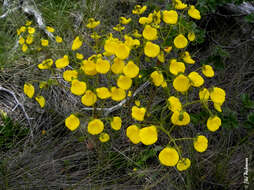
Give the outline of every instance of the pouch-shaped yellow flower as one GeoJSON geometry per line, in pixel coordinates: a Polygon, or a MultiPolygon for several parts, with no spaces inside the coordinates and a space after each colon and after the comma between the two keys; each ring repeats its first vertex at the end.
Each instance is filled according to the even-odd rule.
{"type": "Polygon", "coordinates": [[[119,24],[118,24],[114,27],[113,28],[114,30],[119,32],[125,29],[125,27],[119,24]]]}
{"type": "Polygon", "coordinates": [[[124,99],[126,97],[126,93],[124,89],[120,88],[112,87],[111,90],[111,96],[112,100],[116,101],[120,101],[124,99]]]}
{"type": "Polygon", "coordinates": [[[55,39],[57,43],[62,43],[63,40],[62,37],[58,36],[57,35],[55,39]]]}
{"type": "Polygon", "coordinates": [[[188,45],[188,41],[183,34],[181,34],[177,35],[174,39],[174,41],[173,41],[176,48],[180,49],[184,48],[188,45]]]}
{"type": "Polygon", "coordinates": [[[118,58],[123,60],[129,57],[130,52],[130,48],[125,44],[121,42],[122,43],[118,43],[116,47],[115,54],[118,58]]]}
{"type": "Polygon", "coordinates": [[[110,123],[112,129],[116,130],[120,130],[122,125],[122,121],[120,117],[116,116],[117,117],[113,117],[113,119],[110,123]]]}
{"type": "Polygon", "coordinates": [[[146,108],[143,107],[139,108],[137,106],[133,106],[132,109],[132,111],[131,115],[132,113],[132,118],[136,119],[134,120],[143,121],[144,119],[144,117],[146,112],[146,108]]]}
{"type": "Polygon", "coordinates": [[[111,71],[115,74],[119,74],[123,72],[123,69],[125,65],[125,62],[122,60],[116,57],[117,58],[114,58],[113,64],[111,66],[111,71]]]}
{"type": "Polygon", "coordinates": [[[188,76],[191,81],[191,85],[195,87],[199,87],[204,84],[204,80],[201,75],[200,75],[196,72],[191,72],[188,76]]]}
{"type": "Polygon", "coordinates": [[[172,10],[169,11],[165,10],[161,13],[163,13],[163,21],[168,24],[176,24],[178,20],[178,15],[176,11],[172,10]]]}
{"type": "Polygon", "coordinates": [[[210,96],[210,94],[207,88],[204,88],[200,90],[199,93],[199,97],[201,101],[208,101],[208,100],[210,96]]]}
{"type": "Polygon", "coordinates": [[[131,37],[127,35],[124,35],[125,42],[124,43],[125,45],[131,49],[131,48],[140,46],[140,41],[138,39],[134,39],[131,37]]]}
{"type": "Polygon", "coordinates": [[[111,97],[111,93],[108,88],[104,87],[99,87],[101,88],[97,88],[96,91],[97,96],[101,99],[106,99],[110,97],[111,97]]]}
{"type": "Polygon", "coordinates": [[[66,70],[65,72],[64,70],[63,77],[65,81],[69,81],[69,82],[73,80],[73,79],[77,79],[78,75],[78,72],[75,70],[66,70]]]}
{"type": "Polygon", "coordinates": [[[183,59],[185,63],[192,64],[196,63],[194,62],[196,61],[192,59],[188,51],[185,51],[182,57],[182,59],[183,59]]]}
{"type": "Polygon", "coordinates": [[[68,55],[63,55],[65,56],[56,60],[55,64],[57,68],[61,69],[69,65],[69,59],[68,55]]]}
{"type": "Polygon", "coordinates": [[[89,18],[88,21],[88,25],[87,23],[86,27],[92,29],[96,27],[100,24],[100,21],[97,21],[93,18],[89,18]]]}
{"type": "Polygon", "coordinates": [[[41,39],[41,44],[43,47],[47,47],[49,43],[49,41],[45,39],[41,39]]]}
{"type": "Polygon", "coordinates": [[[219,103],[215,103],[213,104],[215,109],[220,112],[222,112],[221,106],[223,105],[219,103]]]}
{"type": "Polygon", "coordinates": [[[180,98],[178,98],[174,96],[171,96],[168,98],[169,106],[168,108],[173,112],[177,112],[176,111],[180,112],[182,109],[182,105],[179,99],[180,98]]]}
{"type": "Polygon", "coordinates": [[[94,119],[88,123],[88,128],[87,126],[88,133],[90,133],[92,135],[97,135],[101,133],[104,129],[104,123],[99,119],[94,119]]]}
{"type": "Polygon", "coordinates": [[[166,166],[175,166],[177,163],[179,159],[179,157],[178,153],[174,148],[170,147],[168,147],[164,148],[159,154],[159,157],[160,163],[166,166]]]}
{"type": "Polygon", "coordinates": [[[159,55],[157,57],[160,62],[163,63],[165,62],[165,58],[164,53],[163,51],[160,51],[159,55]]]}
{"type": "Polygon", "coordinates": [[[23,89],[25,94],[30,98],[32,98],[34,94],[35,90],[33,85],[29,83],[25,83],[24,85],[24,89],[23,89]]]}
{"type": "Polygon", "coordinates": [[[153,58],[159,55],[160,51],[160,46],[157,46],[159,45],[153,43],[149,41],[145,44],[144,50],[144,54],[149,57],[153,58]]]}
{"type": "Polygon", "coordinates": [[[84,58],[83,54],[79,53],[76,53],[76,58],[80,60],[82,60],[84,58]]]}
{"type": "Polygon", "coordinates": [[[55,30],[53,27],[47,26],[46,25],[46,30],[49,32],[53,33],[55,30]]]}
{"type": "Polygon", "coordinates": [[[110,140],[110,137],[108,133],[103,132],[102,134],[101,132],[99,138],[100,142],[104,143],[110,140]]]}
{"type": "Polygon", "coordinates": [[[98,60],[97,58],[96,65],[96,70],[98,73],[105,74],[110,70],[110,64],[108,60],[104,60],[100,58],[98,60]]]}
{"type": "Polygon", "coordinates": [[[187,6],[188,5],[184,3],[183,4],[181,0],[175,0],[175,9],[181,10],[186,8],[187,6]]]}
{"type": "Polygon", "coordinates": [[[133,78],[137,76],[139,72],[139,68],[133,61],[129,61],[125,67],[124,65],[123,72],[126,76],[127,76],[131,78],[133,78]]]}
{"type": "Polygon", "coordinates": [[[84,60],[83,59],[81,68],[86,75],[93,76],[97,74],[96,65],[92,60],[84,60]]]}
{"type": "Polygon", "coordinates": [[[165,47],[164,50],[166,53],[170,53],[172,49],[172,46],[167,46],[169,47],[165,47]]]}
{"type": "Polygon", "coordinates": [[[41,62],[43,63],[38,64],[38,68],[41,69],[49,69],[53,64],[53,60],[51,59],[47,59],[43,61],[41,62]]]}
{"type": "Polygon", "coordinates": [[[133,37],[137,38],[141,38],[143,36],[137,31],[139,30],[135,29],[132,34],[133,37]]]}
{"type": "Polygon", "coordinates": [[[190,41],[194,41],[196,37],[194,32],[189,32],[187,36],[188,40],[190,41]]]}
{"type": "Polygon", "coordinates": [[[187,91],[191,85],[189,78],[182,74],[179,75],[175,78],[173,82],[173,86],[175,89],[175,90],[180,92],[183,93],[187,91]]]}
{"type": "Polygon", "coordinates": [[[45,105],[45,101],[46,102],[44,97],[42,96],[37,96],[35,99],[39,104],[42,109],[45,105]]]}
{"type": "Polygon", "coordinates": [[[96,94],[91,91],[92,90],[87,90],[83,96],[82,95],[81,102],[86,106],[93,106],[97,100],[97,98],[96,94]]]}
{"type": "Polygon", "coordinates": [[[213,77],[214,75],[214,71],[212,67],[213,66],[208,65],[204,65],[203,67],[202,65],[202,73],[207,77],[213,77]]]}
{"type": "Polygon", "coordinates": [[[178,110],[174,112],[173,113],[171,117],[171,121],[174,125],[183,126],[188,125],[190,122],[190,117],[188,113],[184,111],[185,112],[179,111],[178,110]]]}
{"type": "Polygon", "coordinates": [[[145,127],[139,130],[139,134],[140,140],[144,145],[151,145],[155,143],[157,141],[158,137],[157,131],[156,127],[152,125],[153,126],[145,127]]]}
{"type": "Polygon", "coordinates": [[[104,50],[109,53],[111,54],[115,54],[117,50],[118,46],[118,43],[121,43],[118,39],[114,38],[110,38],[106,40],[104,46],[104,50]]]}
{"type": "Polygon", "coordinates": [[[132,19],[130,18],[120,17],[120,23],[125,25],[131,22],[132,19]]]}
{"type": "Polygon", "coordinates": [[[152,23],[153,19],[151,15],[150,17],[140,17],[139,19],[139,23],[143,25],[145,24],[149,24],[152,23]]]}
{"type": "Polygon", "coordinates": [[[207,122],[207,126],[208,130],[212,131],[213,132],[217,131],[221,125],[221,119],[217,116],[212,116],[208,118],[207,122]]]}
{"type": "Polygon", "coordinates": [[[164,82],[164,78],[161,72],[157,71],[155,71],[150,74],[152,75],[150,75],[155,86],[159,86],[164,82]]]}
{"type": "Polygon", "coordinates": [[[74,40],[72,44],[72,50],[74,51],[78,49],[82,46],[82,42],[79,37],[78,35],[74,40]]]}
{"type": "Polygon", "coordinates": [[[224,90],[218,87],[213,87],[211,91],[210,92],[210,96],[211,100],[215,103],[221,104],[222,105],[224,103],[226,94],[224,90]]]}
{"type": "Polygon", "coordinates": [[[188,158],[183,158],[179,160],[177,164],[177,169],[178,171],[182,171],[186,170],[190,167],[191,163],[190,159],[188,158]]]}
{"type": "Polygon", "coordinates": [[[175,59],[171,59],[170,62],[169,70],[171,74],[172,73],[174,75],[176,75],[180,73],[184,73],[185,71],[185,66],[183,62],[177,62],[177,60],[175,59]]]}
{"type": "Polygon", "coordinates": [[[188,13],[188,15],[194,19],[198,20],[202,19],[201,18],[199,10],[196,9],[195,6],[191,5],[189,8],[188,13]]]}
{"type": "Polygon", "coordinates": [[[118,87],[123,89],[126,90],[130,88],[132,84],[132,79],[126,76],[122,75],[121,74],[117,80],[117,85],[118,87]]]}
{"type": "Polygon", "coordinates": [[[132,143],[137,144],[140,142],[139,131],[140,129],[135,125],[130,125],[126,130],[126,135],[132,143]]]}
{"type": "Polygon", "coordinates": [[[194,146],[195,150],[199,152],[203,152],[207,149],[208,145],[208,141],[206,137],[202,135],[200,135],[195,138],[193,144],[194,142],[194,146]]]}
{"type": "Polygon", "coordinates": [[[75,80],[72,80],[71,88],[71,92],[76,95],[81,95],[85,93],[87,87],[85,82],[77,80],[78,79],[73,79],[75,80]]]}
{"type": "Polygon", "coordinates": [[[152,27],[153,26],[147,25],[146,25],[143,31],[143,33],[142,33],[144,38],[148,40],[156,40],[158,38],[157,33],[157,29],[152,27]]]}
{"type": "Polygon", "coordinates": [[[28,29],[28,33],[30,34],[34,34],[35,32],[35,28],[31,27],[26,28],[28,29]]]}
{"type": "Polygon", "coordinates": [[[70,115],[70,116],[65,119],[65,126],[72,131],[73,131],[79,127],[80,123],[79,118],[77,117],[73,114],[70,115]]]}
{"type": "Polygon", "coordinates": [[[139,15],[143,13],[143,11],[144,13],[147,8],[147,6],[145,6],[141,7],[140,5],[136,5],[132,11],[133,14],[135,14],[139,15]]]}

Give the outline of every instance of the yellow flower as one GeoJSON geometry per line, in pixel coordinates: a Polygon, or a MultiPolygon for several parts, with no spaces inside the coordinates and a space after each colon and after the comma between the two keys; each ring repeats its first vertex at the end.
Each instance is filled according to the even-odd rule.
{"type": "Polygon", "coordinates": [[[196,63],[194,62],[196,61],[192,59],[188,51],[185,51],[182,57],[182,59],[183,59],[185,63],[192,64],[196,63]]]}
{"type": "Polygon", "coordinates": [[[24,93],[30,98],[32,98],[34,94],[35,90],[33,85],[29,83],[25,83],[24,86],[24,93]]]}
{"type": "Polygon", "coordinates": [[[210,132],[216,132],[214,131],[218,130],[221,125],[221,119],[217,116],[213,116],[215,117],[209,117],[207,121],[207,126],[208,130],[212,131],[210,132]]]}
{"type": "Polygon", "coordinates": [[[123,89],[126,90],[127,90],[131,87],[132,83],[132,79],[126,76],[122,75],[120,75],[117,81],[117,85],[118,87],[123,89]]]}
{"type": "Polygon", "coordinates": [[[143,121],[144,119],[144,117],[146,112],[146,108],[143,107],[139,108],[137,106],[133,106],[132,109],[132,111],[131,115],[132,113],[132,118],[136,119],[134,120],[143,121]]]}
{"type": "Polygon", "coordinates": [[[83,96],[82,95],[81,101],[84,105],[88,106],[92,106],[96,103],[97,99],[97,98],[96,94],[91,91],[92,90],[87,90],[83,96]]]}
{"type": "Polygon", "coordinates": [[[127,76],[131,78],[133,78],[137,76],[139,72],[139,68],[136,64],[135,65],[133,61],[129,61],[125,67],[124,65],[123,72],[126,76],[127,76]]]}
{"type": "Polygon", "coordinates": [[[165,62],[165,58],[164,53],[162,50],[159,55],[157,57],[160,62],[163,63],[165,62]]]}
{"type": "Polygon", "coordinates": [[[154,11],[151,15],[151,12],[148,17],[148,18],[151,17],[152,17],[153,22],[155,25],[159,25],[161,21],[161,12],[159,11],[154,10],[154,11]]]}
{"type": "Polygon", "coordinates": [[[144,145],[151,145],[155,143],[158,139],[158,136],[156,127],[152,125],[153,126],[145,127],[139,130],[139,134],[140,140],[144,145]]]}
{"type": "Polygon", "coordinates": [[[88,60],[83,60],[82,63],[81,69],[83,70],[86,75],[92,76],[97,74],[96,68],[96,64],[92,61],[88,60]]]}
{"type": "Polygon", "coordinates": [[[76,95],[81,95],[85,93],[87,87],[85,82],[80,81],[76,79],[75,79],[73,80],[72,81],[71,88],[71,92],[76,95]]]}
{"type": "Polygon", "coordinates": [[[49,43],[49,41],[45,39],[41,39],[41,44],[43,47],[47,47],[49,43]]]}
{"type": "Polygon", "coordinates": [[[117,49],[115,50],[115,54],[118,58],[123,60],[127,58],[128,58],[130,52],[130,48],[125,44],[121,42],[122,43],[118,43],[116,47],[117,49]]]}
{"type": "Polygon", "coordinates": [[[25,52],[27,51],[28,47],[26,44],[23,44],[22,47],[22,51],[25,52]]]}
{"type": "Polygon", "coordinates": [[[190,167],[191,163],[192,162],[188,159],[190,158],[183,158],[179,160],[177,164],[177,169],[178,171],[182,171],[186,170],[190,167]]]}
{"type": "Polygon", "coordinates": [[[208,65],[204,65],[202,68],[202,73],[207,77],[213,77],[214,75],[214,71],[212,67],[213,66],[208,65]]]}
{"type": "Polygon", "coordinates": [[[113,62],[114,62],[111,67],[111,71],[115,74],[119,74],[123,72],[123,69],[125,65],[124,61],[116,57],[117,58],[114,58],[113,62]]]}
{"type": "Polygon", "coordinates": [[[131,49],[131,48],[140,46],[140,41],[138,39],[134,39],[131,37],[127,35],[124,35],[125,42],[123,43],[126,45],[131,49]]]}
{"type": "Polygon", "coordinates": [[[26,24],[24,25],[29,26],[32,24],[32,21],[26,21],[26,24]]]}
{"type": "Polygon", "coordinates": [[[184,111],[185,112],[180,111],[177,111],[173,112],[173,113],[171,117],[171,121],[174,125],[183,126],[188,125],[190,122],[190,117],[188,113],[184,111]]]}
{"type": "Polygon", "coordinates": [[[62,43],[63,40],[62,37],[58,36],[57,35],[55,39],[57,43],[62,43]]]}
{"type": "Polygon", "coordinates": [[[111,128],[115,130],[120,130],[122,125],[122,121],[120,117],[113,117],[113,121],[110,122],[111,128]]]}
{"type": "Polygon", "coordinates": [[[73,131],[79,127],[80,123],[79,119],[73,114],[70,115],[70,116],[65,119],[65,126],[71,130],[72,131],[73,131]]]}
{"type": "Polygon", "coordinates": [[[172,10],[168,11],[166,10],[162,12],[163,14],[163,21],[168,24],[176,24],[178,20],[178,15],[176,11],[172,10]]]}
{"type": "Polygon", "coordinates": [[[146,25],[143,31],[143,33],[142,33],[144,38],[148,40],[156,40],[158,38],[157,33],[157,29],[150,26],[151,25],[146,25]]]}
{"type": "Polygon", "coordinates": [[[215,103],[213,104],[215,109],[220,112],[222,112],[221,108],[222,104],[220,103],[215,103]]]}
{"type": "Polygon", "coordinates": [[[162,164],[166,166],[175,166],[177,163],[179,159],[179,157],[178,153],[175,149],[170,147],[167,147],[163,149],[159,154],[159,159],[161,163],[162,164]]]}
{"type": "Polygon", "coordinates": [[[102,37],[95,32],[94,32],[89,36],[93,39],[96,40],[101,38],[102,37]]]}
{"type": "Polygon", "coordinates": [[[203,86],[204,80],[201,75],[200,75],[196,72],[191,72],[188,76],[191,81],[191,85],[195,87],[200,87],[202,84],[203,86]]]}
{"type": "Polygon", "coordinates": [[[171,96],[168,98],[169,106],[168,108],[173,112],[178,112],[176,111],[180,112],[182,109],[182,105],[180,101],[177,97],[173,96],[171,96]]]}
{"type": "Polygon", "coordinates": [[[42,96],[37,96],[35,99],[39,104],[42,109],[45,105],[45,98],[42,96]]]}
{"type": "Polygon", "coordinates": [[[113,28],[114,30],[119,32],[125,29],[125,27],[119,24],[118,24],[114,27],[113,28]]]}
{"type": "Polygon", "coordinates": [[[21,45],[25,43],[25,41],[23,37],[20,37],[18,42],[20,43],[18,44],[22,44],[21,45]]]}
{"type": "Polygon", "coordinates": [[[152,16],[148,17],[140,17],[139,19],[139,23],[143,25],[145,24],[149,24],[152,23],[153,19],[152,14],[148,14],[152,16]]]}
{"type": "Polygon", "coordinates": [[[194,41],[196,37],[194,32],[189,32],[187,37],[188,37],[189,42],[190,41],[194,41]]]}
{"type": "Polygon", "coordinates": [[[172,59],[171,61],[170,59],[170,64],[169,69],[170,73],[173,73],[171,74],[176,75],[180,73],[184,73],[185,71],[185,66],[183,62],[177,62],[177,61],[176,59],[172,59]]]}
{"type": "Polygon", "coordinates": [[[124,99],[126,97],[126,93],[123,89],[114,87],[112,87],[111,90],[111,96],[112,100],[116,101],[120,101],[124,99]]]}
{"type": "Polygon", "coordinates": [[[53,27],[47,26],[46,29],[47,31],[53,33],[55,30],[53,27]]]}
{"type": "Polygon", "coordinates": [[[41,89],[46,87],[48,83],[45,81],[41,81],[39,84],[39,88],[41,89]]]}
{"type": "Polygon", "coordinates": [[[19,29],[21,33],[26,31],[27,28],[25,26],[21,26],[23,27],[19,27],[21,28],[19,29]]]}
{"type": "Polygon", "coordinates": [[[135,29],[132,34],[133,37],[138,38],[139,38],[143,36],[139,33],[137,29],[135,29]]]}
{"type": "Polygon", "coordinates": [[[210,96],[208,89],[204,88],[203,89],[199,91],[199,97],[201,101],[208,101],[208,100],[210,96]]]}
{"type": "Polygon", "coordinates": [[[78,78],[78,72],[75,70],[66,70],[65,72],[64,70],[63,77],[65,81],[69,81],[69,82],[73,80],[78,78]]]}
{"type": "Polygon", "coordinates": [[[144,51],[145,55],[149,57],[153,58],[159,55],[160,51],[160,46],[157,46],[159,45],[153,43],[149,41],[145,44],[144,51]]]}
{"type": "Polygon", "coordinates": [[[118,47],[118,45],[120,42],[121,41],[115,38],[110,38],[106,40],[104,46],[104,50],[109,53],[111,54],[115,54],[116,51],[118,47]]]}
{"type": "Polygon", "coordinates": [[[196,9],[195,6],[191,5],[188,11],[188,15],[194,19],[198,20],[202,19],[201,18],[199,10],[196,9]]]}
{"type": "Polygon", "coordinates": [[[169,47],[165,47],[164,50],[166,53],[170,53],[172,49],[172,46],[167,46],[169,47]]]}
{"type": "Polygon", "coordinates": [[[88,123],[88,127],[87,128],[88,132],[92,135],[97,135],[101,133],[104,129],[104,123],[99,119],[94,119],[88,123]]]}
{"type": "Polygon", "coordinates": [[[152,72],[150,76],[151,76],[152,79],[155,86],[159,86],[164,82],[164,78],[162,74],[163,73],[157,72],[159,71],[155,71],[153,72],[152,72]]]}
{"type": "Polygon", "coordinates": [[[127,96],[130,97],[132,96],[132,91],[128,91],[128,92],[127,96]]]}
{"type": "Polygon", "coordinates": [[[176,90],[182,93],[186,92],[189,88],[191,85],[190,80],[185,75],[181,74],[179,75],[175,78],[173,82],[173,86],[175,89],[176,90]]]}
{"type": "Polygon", "coordinates": [[[140,142],[139,132],[139,128],[135,125],[130,125],[126,130],[126,135],[132,143],[137,144],[140,142]]]}
{"type": "Polygon", "coordinates": [[[181,10],[186,8],[187,6],[187,4],[181,2],[181,0],[175,0],[175,9],[181,10]]]}
{"type": "Polygon", "coordinates": [[[63,55],[65,56],[56,60],[55,64],[57,68],[61,69],[69,65],[69,60],[68,55],[63,55]]]}
{"type": "Polygon", "coordinates": [[[140,101],[139,100],[135,100],[135,104],[136,106],[140,106],[140,101]]]}
{"type": "Polygon", "coordinates": [[[110,137],[108,133],[101,133],[99,137],[99,140],[103,143],[104,143],[110,140],[110,137]]]}
{"type": "Polygon", "coordinates": [[[105,74],[110,70],[110,65],[109,61],[101,59],[100,57],[98,60],[97,58],[96,65],[96,70],[98,73],[105,74]]]}
{"type": "Polygon", "coordinates": [[[174,42],[175,47],[179,49],[185,48],[188,44],[188,40],[186,39],[184,35],[180,34],[179,35],[175,37],[174,42]]]}
{"type": "Polygon", "coordinates": [[[132,9],[132,13],[135,14],[139,15],[143,13],[147,8],[147,6],[145,6],[141,7],[140,5],[136,5],[134,9],[133,11],[132,9]]]}
{"type": "Polygon", "coordinates": [[[53,60],[51,59],[47,59],[43,61],[41,62],[43,63],[38,64],[38,68],[41,69],[49,69],[53,64],[53,60]]]}
{"type": "Polygon", "coordinates": [[[111,97],[111,92],[107,89],[109,88],[103,87],[99,87],[101,88],[96,88],[96,92],[97,96],[101,99],[106,99],[110,97],[111,97]]]}
{"type": "Polygon", "coordinates": [[[28,35],[26,41],[26,42],[29,46],[33,41],[33,36],[32,35],[28,35]]]}
{"type": "Polygon", "coordinates": [[[82,60],[84,58],[83,54],[77,53],[76,54],[76,58],[80,60],[82,60]]]}
{"type": "Polygon", "coordinates": [[[74,40],[72,44],[72,50],[74,51],[78,49],[82,46],[82,42],[79,37],[78,35],[74,40]]]}
{"type": "Polygon", "coordinates": [[[224,90],[218,87],[213,87],[210,93],[211,100],[215,103],[221,104],[222,105],[224,103],[226,94],[224,90]]]}
{"type": "Polygon", "coordinates": [[[120,17],[120,23],[125,25],[131,22],[131,21],[133,19],[129,18],[128,19],[124,17],[120,17]]]}
{"type": "Polygon", "coordinates": [[[167,87],[167,83],[168,82],[164,81],[163,82],[161,85],[163,88],[167,87]]]}
{"type": "Polygon", "coordinates": [[[95,19],[93,18],[89,18],[88,21],[88,25],[87,23],[86,27],[92,29],[96,27],[100,24],[100,21],[95,21],[95,19]]]}
{"type": "Polygon", "coordinates": [[[28,33],[30,34],[34,34],[35,32],[35,28],[32,27],[28,27],[28,33]]]}
{"type": "Polygon", "coordinates": [[[206,137],[202,135],[200,135],[194,139],[194,146],[195,150],[199,152],[203,152],[207,149],[208,145],[208,141],[206,137]]]}

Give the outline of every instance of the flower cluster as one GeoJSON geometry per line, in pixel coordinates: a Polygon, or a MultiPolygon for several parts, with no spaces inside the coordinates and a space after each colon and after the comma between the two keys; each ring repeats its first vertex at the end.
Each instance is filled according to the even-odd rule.
{"type": "MultiPolygon", "coordinates": [[[[213,77],[215,73],[211,65],[203,65],[194,71],[189,72],[193,65],[197,65],[195,60],[187,48],[190,43],[196,43],[196,24],[191,27],[183,27],[186,22],[190,23],[201,19],[200,12],[192,5],[186,4],[180,0],[174,0],[169,10],[157,10],[146,14],[147,6],[136,5],[133,10],[133,18],[120,17],[118,24],[112,28],[115,33],[103,34],[100,29],[100,21],[90,17],[85,25],[91,34],[91,42],[90,46],[95,53],[87,56],[82,53],[84,44],[90,43],[83,37],[77,34],[69,48],[71,53],[66,53],[59,57],[48,57],[37,65],[39,70],[52,70],[56,73],[60,73],[68,85],[71,93],[79,98],[85,108],[94,108],[99,113],[107,103],[113,104],[126,103],[131,106],[128,113],[132,119],[130,123],[123,124],[120,116],[104,117],[103,112],[91,117],[85,127],[88,133],[97,137],[103,143],[110,141],[110,129],[118,131],[124,128],[128,139],[134,144],[142,144],[148,146],[157,143],[161,133],[169,138],[169,143],[160,152],[158,157],[162,165],[169,166],[175,166],[180,171],[190,168],[191,162],[178,147],[178,143],[182,140],[192,140],[195,151],[204,152],[208,146],[208,139],[202,135],[187,138],[183,137],[177,138],[172,134],[173,128],[190,125],[191,121],[189,106],[193,104],[200,104],[210,115],[207,121],[207,129],[213,132],[218,130],[221,125],[221,119],[216,115],[216,111],[221,112],[221,108],[225,100],[226,94],[224,90],[215,86],[205,88],[205,80],[213,77]],[[161,110],[161,118],[154,119],[151,115],[153,105],[151,101],[146,104],[142,101],[136,100],[133,105],[136,94],[131,93],[141,84],[147,80],[151,82],[157,89],[166,94],[165,105],[161,110]],[[145,67],[144,61],[149,62],[150,68],[145,67]],[[139,26],[129,24],[135,21],[139,26]],[[211,109],[212,104],[215,110],[211,109]],[[198,99],[193,99],[197,95],[198,99]],[[162,116],[166,113],[166,117],[162,116]]],[[[72,131],[80,127],[82,116],[78,113],[71,113],[65,120],[66,127],[72,131]]],[[[35,87],[30,83],[25,83],[24,92],[30,99],[35,94],[35,87]]],[[[38,96],[35,98],[43,108],[45,104],[45,100],[42,96],[38,96]]],[[[49,42],[42,39],[41,46],[48,46],[49,42]]],[[[17,30],[20,36],[26,29],[21,29],[17,30]]],[[[43,88],[47,84],[40,82],[39,87],[43,88]]],[[[48,32],[54,32],[54,28],[48,27],[48,32]]],[[[60,43],[60,37],[55,40],[60,43]]],[[[155,94],[151,93],[151,100],[155,94]]]]}

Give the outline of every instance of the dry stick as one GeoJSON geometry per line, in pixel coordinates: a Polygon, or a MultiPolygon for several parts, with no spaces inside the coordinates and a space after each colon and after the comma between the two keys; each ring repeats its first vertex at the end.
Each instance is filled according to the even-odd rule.
{"type": "MultiPolygon", "coordinates": [[[[130,97],[127,97],[127,98],[123,100],[119,103],[116,105],[109,108],[96,108],[96,110],[101,111],[105,111],[104,115],[107,116],[112,112],[117,110],[123,106],[127,101],[128,99],[129,101],[130,97]]],[[[141,91],[149,85],[151,83],[148,81],[146,82],[139,87],[133,94],[132,97],[134,97],[141,91]]],[[[82,108],[82,110],[89,111],[95,110],[93,109],[95,108],[91,108],[85,107],[86,108],[82,108]]]]}
{"type": "MultiPolygon", "coordinates": [[[[0,87],[0,91],[3,91],[9,93],[14,99],[16,103],[15,107],[11,110],[13,111],[19,106],[21,107],[22,111],[23,111],[26,118],[31,129],[31,125],[32,127],[30,120],[32,119],[28,116],[27,112],[26,112],[24,107],[23,104],[20,103],[16,96],[14,92],[5,88],[1,86],[0,87]]],[[[33,130],[31,130],[31,135],[33,138],[33,130]]]]}

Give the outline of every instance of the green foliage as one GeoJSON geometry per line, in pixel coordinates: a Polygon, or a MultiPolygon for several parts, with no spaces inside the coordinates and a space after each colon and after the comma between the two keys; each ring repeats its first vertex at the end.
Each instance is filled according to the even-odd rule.
{"type": "Polygon", "coordinates": [[[29,130],[28,128],[25,128],[19,124],[15,122],[5,113],[0,113],[2,121],[0,124],[0,150],[2,151],[6,151],[16,146],[16,143],[23,139],[27,134],[28,134],[29,130]]]}

